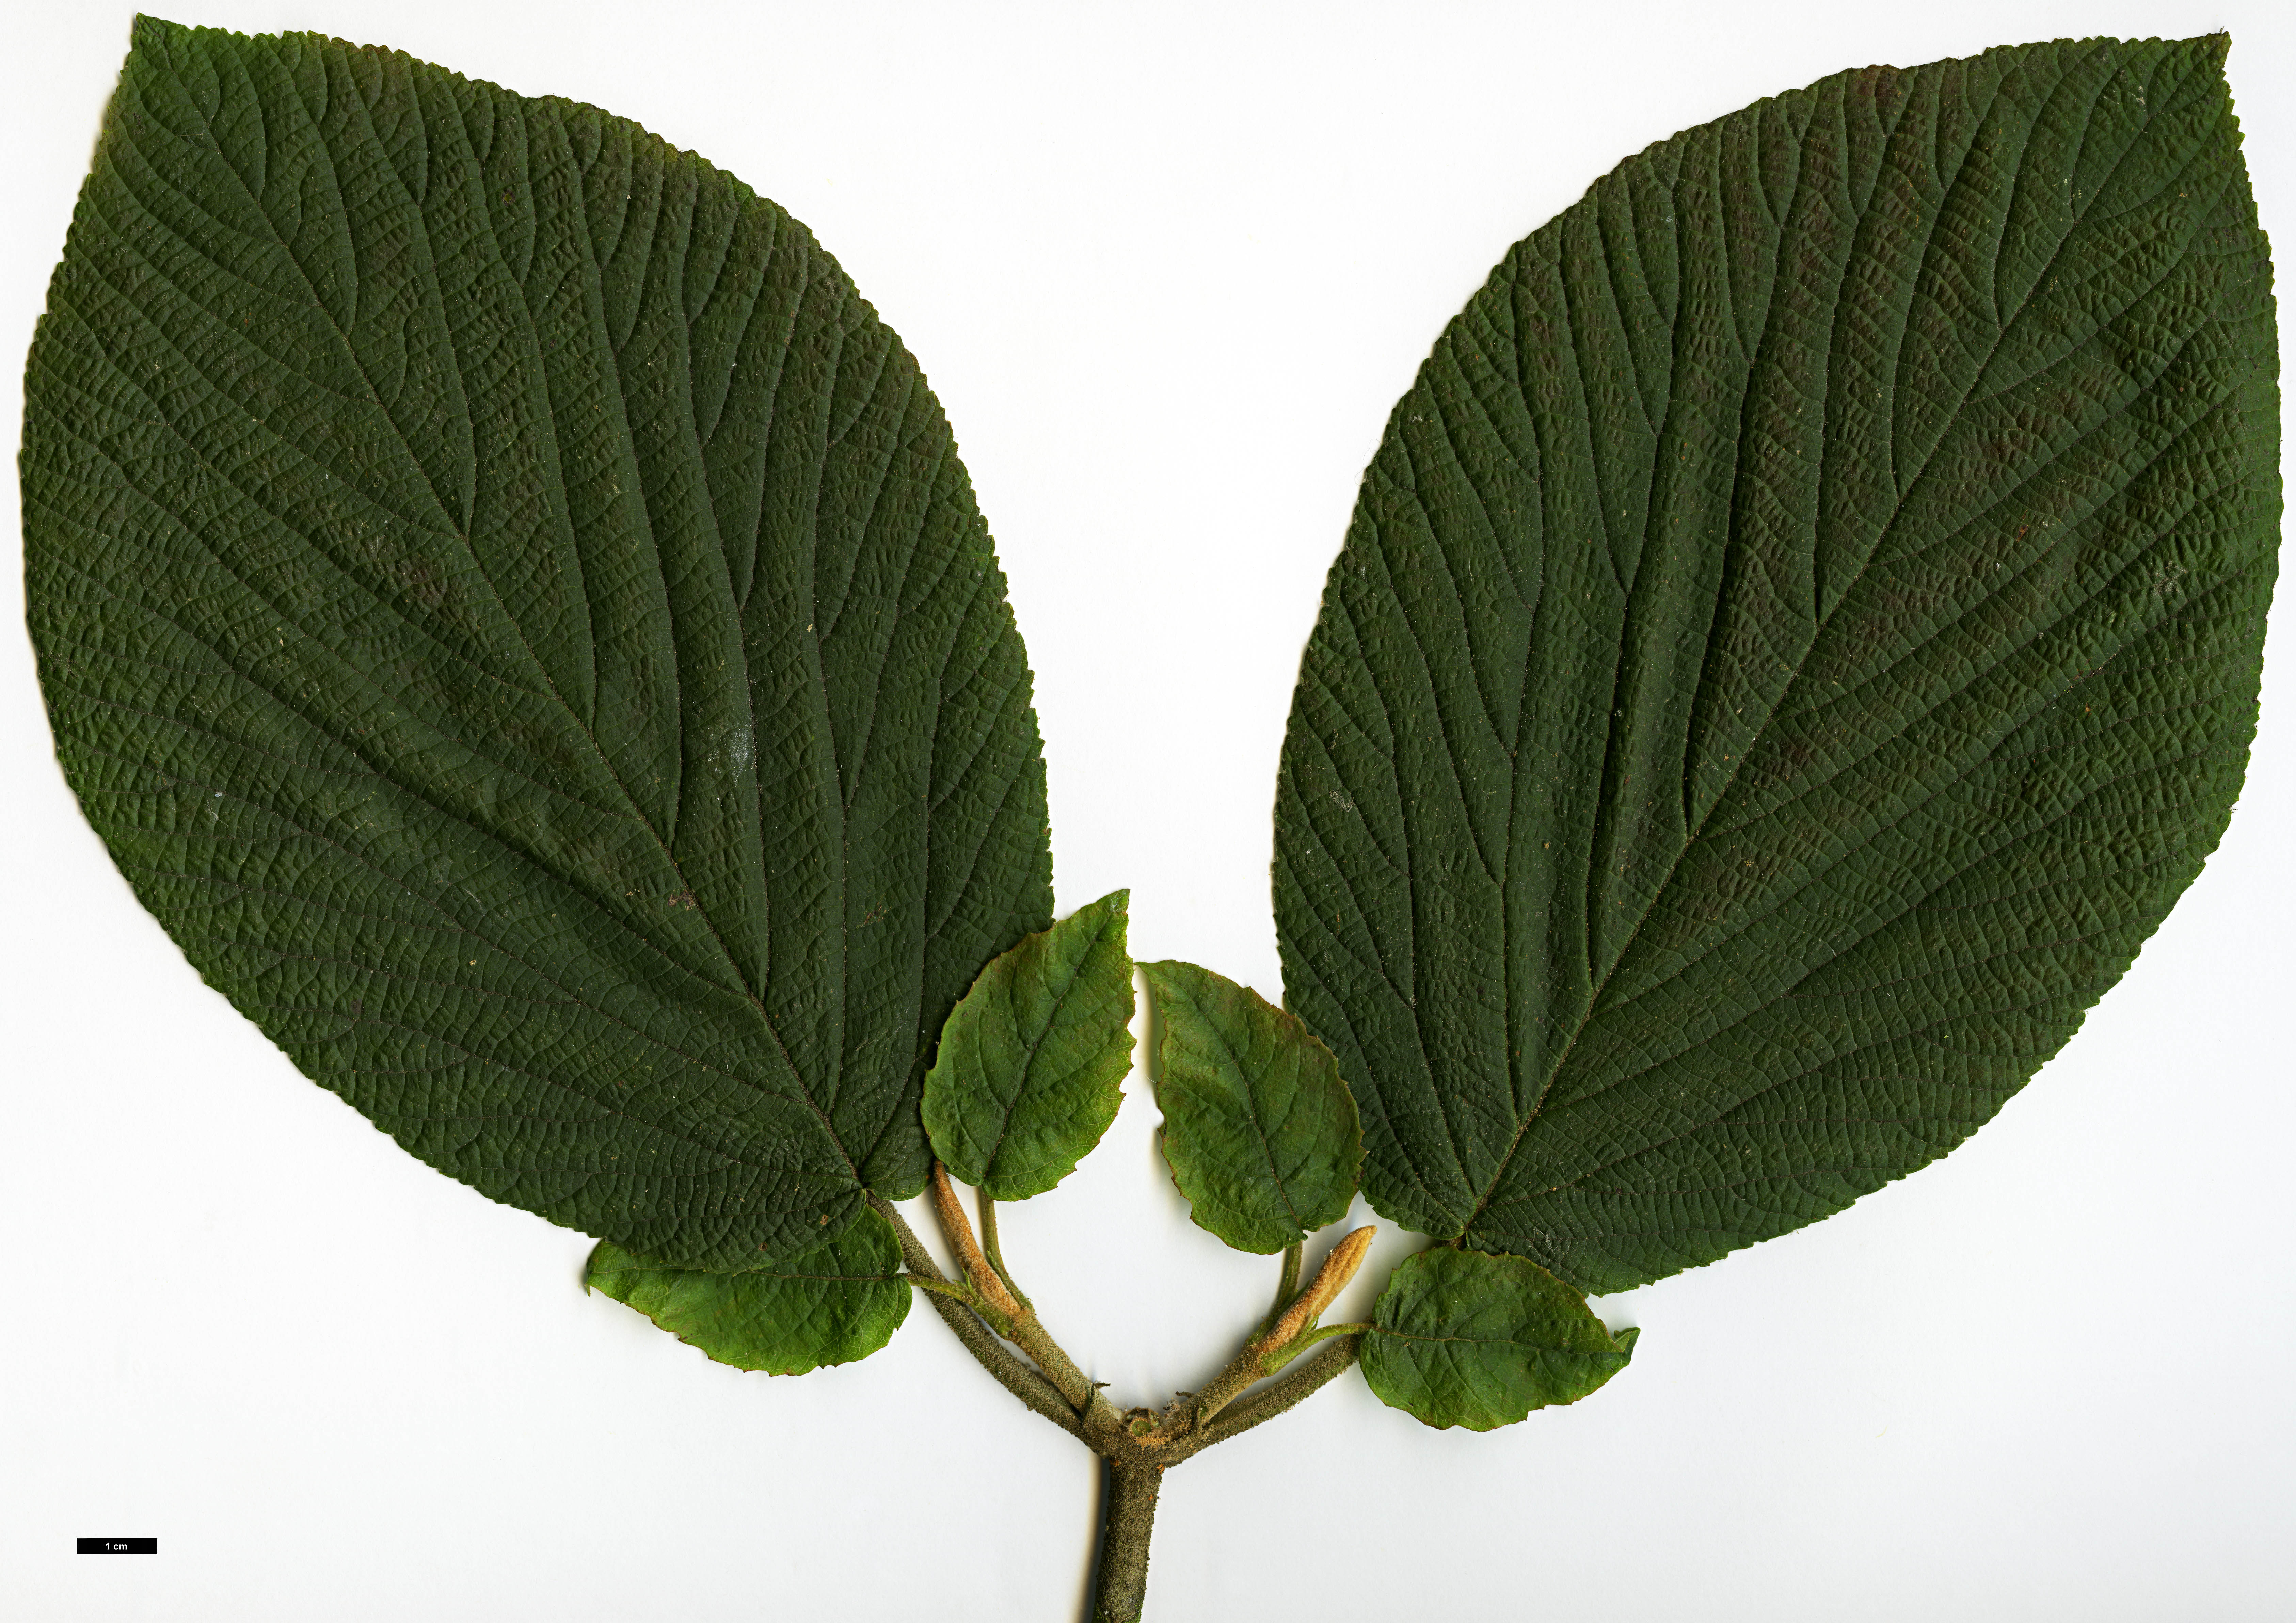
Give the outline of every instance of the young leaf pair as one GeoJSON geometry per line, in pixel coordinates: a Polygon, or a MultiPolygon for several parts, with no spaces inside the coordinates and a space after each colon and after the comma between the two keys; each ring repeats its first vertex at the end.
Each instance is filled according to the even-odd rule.
{"type": "MultiPolygon", "coordinates": [[[[1133,963],[1126,954],[1126,893],[1113,893],[995,959],[949,1017],[923,1088],[922,1118],[940,1163],[980,1193],[986,1257],[1006,1289],[1018,1292],[994,1237],[992,1201],[1026,1199],[1053,1189],[1099,1141],[1117,1111],[1132,1051],[1133,963]]],[[[1328,1050],[1289,1014],[1202,967],[1169,961],[1143,964],[1162,1033],[1154,1071],[1165,1156],[1196,1221],[1239,1250],[1290,1253],[1292,1278],[1302,1242],[1346,1215],[1362,1152],[1356,1107],[1328,1050]]],[[[1382,1398],[1432,1423],[1486,1428],[1585,1394],[1624,1364],[1633,1332],[1615,1342],[1577,1295],[1530,1263],[1453,1251],[1407,1263],[1381,1302],[1363,1354],[1365,1374],[1382,1398]]],[[[593,1254],[586,1280],[722,1363],[787,1374],[864,1357],[884,1344],[906,1316],[908,1293],[892,1228],[873,1211],[847,1231],[780,1263],[733,1275],[674,1267],[603,1242],[593,1254]]],[[[1234,1389],[1279,1370],[1322,1337],[1314,1322],[1362,1256],[1357,1245],[1321,1301],[1303,1296],[1287,1324],[1272,1314],[1234,1389]]]]}
{"type": "MultiPolygon", "coordinates": [[[[1116,1113],[1132,1050],[1133,964],[1125,949],[1126,892],[1113,893],[992,960],[947,1020],[922,1089],[922,1118],[937,1158],[988,1200],[1021,1200],[1054,1188],[1097,1143],[1116,1113]]],[[[720,1274],[650,1262],[604,1242],[592,1255],[587,1283],[643,1311],[714,1358],[740,1367],[788,1374],[865,1357],[883,1345],[906,1317],[910,1292],[894,1233],[885,1217],[870,1210],[849,1230],[766,1268],[720,1274]]],[[[1003,1265],[991,1228],[988,1255],[1003,1265]]]]}

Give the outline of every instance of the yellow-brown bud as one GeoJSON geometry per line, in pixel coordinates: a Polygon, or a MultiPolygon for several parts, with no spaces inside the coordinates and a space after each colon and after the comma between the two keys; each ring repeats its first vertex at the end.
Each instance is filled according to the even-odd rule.
{"type": "Polygon", "coordinates": [[[1365,1226],[1351,1232],[1332,1249],[1309,1287],[1289,1307],[1259,1344],[1270,1351],[1287,1345],[1303,1332],[1311,1322],[1327,1309],[1357,1271],[1377,1233],[1376,1226],[1365,1226]]]}
{"type": "Polygon", "coordinates": [[[936,1160],[932,1168],[931,1195],[939,1220],[966,1279],[988,1303],[1009,1320],[1018,1324],[1025,1311],[987,1261],[944,1166],[936,1160]]]}

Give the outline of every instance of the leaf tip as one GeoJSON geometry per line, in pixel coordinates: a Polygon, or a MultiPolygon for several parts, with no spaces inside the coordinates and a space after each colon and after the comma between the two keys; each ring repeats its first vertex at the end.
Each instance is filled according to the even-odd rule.
{"type": "Polygon", "coordinates": [[[1096,921],[1100,933],[1104,937],[1113,937],[1120,943],[1125,942],[1128,925],[1128,909],[1129,891],[1128,888],[1114,890],[1076,910],[1071,918],[1090,916],[1096,921]]]}
{"type": "Polygon", "coordinates": [[[191,26],[139,12],[132,19],[130,29],[130,46],[132,51],[154,48],[187,39],[194,31],[191,26]]]}
{"type": "Polygon", "coordinates": [[[586,1258],[582,1274],[584,1288],[589,1291],[601,1275],[611,1268],[613,1257],[619,1250],[612,1242],[600,1240],[586,1258]]]}

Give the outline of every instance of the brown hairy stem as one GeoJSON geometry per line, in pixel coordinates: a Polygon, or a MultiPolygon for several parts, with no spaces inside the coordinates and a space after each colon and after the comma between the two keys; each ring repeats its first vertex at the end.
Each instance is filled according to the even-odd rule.
{"type": "Polygon", "coordinates": [[[1360,1356],[1361,1332],[1349,1332],[1303,1360],[1275,1382],[1226,1408],[1224,1413],[1173,1445],[1164,1463],[1171,1466],[1283,1414],[1352,1366],[1360,1356]]]}
{"type": "Polygon", "coordinates": [[[1278,1316],[1270,1328],[1251,1339],[1199,1396],[1184,1424],[1158,1435],[1163,1444],[1202,1429],[1256,1382],[1280,1369],[1296,1352],[1317,1316],[1333,1302],[1359,1268],[1377,1232],[1375,1226],[1364,1226],[1347,1234],[1328,1252],[1313,1282],[1278,1316]]]}
{"type": "Polygon", "coordinates": [[[931,1192],[936,1214],[966,1279],[991,1307],[1009,1319],[1017,1321],[1025,1311],[985,1257],[944,1166],[936,1160],[932,1168],[931,1192]]]}
{"type": "Polygon", "coordinates": [[[969,1283],[980,1299],[984,1313],[1001,1320],[994,1329],[1026,1353],[1075,1414],[1102,1425],[1113,1420],[1116,1412],[1037,1320],[1034,1313],[1008,1290],[982,1251],[945,1167],[936,1160],[931,1176],[931,1192],[936,1216],[969,1283]]]}
{"type": "MultiPolygon", "coordinates": [[[[1057,1388],[1008,1349],[971,1307],[935,1289],[925,1293],[931,1306],[981,1366],[1025,1405],[1082,1441],[1086,1434],[1075,1411],[1057,1388]]],[[[907,1272],[918,1282],[946,1287],[948,1283],[937,1264],[896,1208],[873,1193],[868,1197],[871,1206],[892,1225],[907,1272]]]]}
{"type": "Polygon", "coordinates": [[[1095,1593],[1091,1612],[1092,1623],[1137,1623],[1144,1605],[1150,1542],[1163,1471],[1162,1463],[1111,1455],[1106,1466],[1101,1546],[1095,1568],[1095,1593]]]}
{"type": "MultiPolygon", "coordinates": [[[[1091,1623],[1138,1623],[1144,1603],[1150,1543],[1164,1471],[1290,1409],[1356,1362],[1363,1326],[1335,1326],[1316,1332],[1313,1321],[1356,1273],[1374,1231],[1357,1229],[1332,1248],[1308,1289],[1281,1307],[1202,1397],[1183,1393],[1162,1411],[1119,1411],[1059,1348],[979,1242],[945,1168],[936,1162],[930,1187],[934,1210],[964,1276],[951,1283],[894,1206],[873,1194],[869,1203],[892,1225],[909,1277],[980,1364],[1025,1404],[1082,1441],[1104,1460],[1100,1553],[1096,1563],[1091,1623]],[[1294,1357],[1298,1364],[1263,1389],[1245,1398],[1246,1389],[1294,1357]],[[1303,1358],[1305,1348],[1320,1340],[1330,1343],[1303,1358]],[[1016,1357],[1007,1339],[1029,1357],[1016,1357]]],[[[1285,1294],[1298,1279],[1297,1247],[1284,1259],[1285,1294]]],[[[984,1230],[993,1222],[993,1209],[983,1198],[984,1230]]]]}

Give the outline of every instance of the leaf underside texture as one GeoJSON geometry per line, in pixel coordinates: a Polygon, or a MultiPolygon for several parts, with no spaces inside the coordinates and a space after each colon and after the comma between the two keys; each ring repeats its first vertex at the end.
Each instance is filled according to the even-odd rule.
{"type": "Polygon", "coordinates": [[[865,1358],[882,1348],[907,1316],[913,1291],[902,1276],[898,1242],[888,1223],[867,1209],[843,1232],[767,1267],[734,1273],[676,1268],[636,1256],[607,1242],[595,1248],[586,1269],[586,1284],[639,1311],[715,1361],[746,1370],[789,1375],[865,1358]]]}
{"type": "Polygon", "coordinates": [[[1266,1254],[1281,1250],[1343,1217],[1356,1191],[1362,1145],[1357,1109],[1329,1052],[1294,1015],[1270,1004],[1251,989],[1190,963],[1163,961],[1143,964],[1162,1027],[1156,1088],[1164,1119],[1160,1138],[1164,1156],[1197,1224],[1238,1250],[1266,1254]]]}
{"type": "Polygon", "coordinates": [[[1579,1294],[1546,1271],[1521,1258],[1438,1247],[1409,1258],[1395,1270],[1375,1306],[1373,1332],[1363,1338],[1361,1355],[1365,1379],[1381,1399],[1431,1426],[1484,1430],[1521,1422],[1534,1408],[1572,1403],[1603,1385],[1628,1364],[1639,1332],[1629,1328],[1613,1338],[1579,1294]]]}
{"type": "Polygon", "coordinates": [[[1278,784],[1275,900],[1289,1004],[1333,1049],[1363,1107],[1369,1199],[1409,1227],[1535,1259],[1586,1291],[1629,1288],[1821,1218],[1949,1150],[1998,1110],[2121,973],[2218,841],[2246,765],[2280,515],[2276,339],[2267,266],[2214,39],[2062,43],[1833,77],[1651,147],[1513,250],[1440,340],[1376,453],[1303,663],[1278,784]]]}
{"type": "Polygon", "coordinates": [[[924,1084],[921,1111],[932,1150],[954,1175],[996,1200],[1023,1200],[1052,1190],[1096,1145],[1119,1111],[1132,1051],[1133,967],[1127,947],[1128,891],[1117,891],[1084,907],[991,961],[959,1003],[947,1023],[924,1084]]]}
{"type": "Polygon", "coordinates": [[[123,873],[204,976],[318,1079],[427,1161],[496,1198],[679,1265],[740,1268],[839,1232],[869,1189],[912,1194],[929,1165],[915,1102],[932,1036],[982,963],[1049,917],[1044,775],[1024,655],[988,535],[942,415],[912,358],[801,225],[728,175],[595,108],[516,95],[390,53],[304,35],[253,38],[141,19],[32,350],[22,469],[31,624],[63,768],[123,873]]]}

